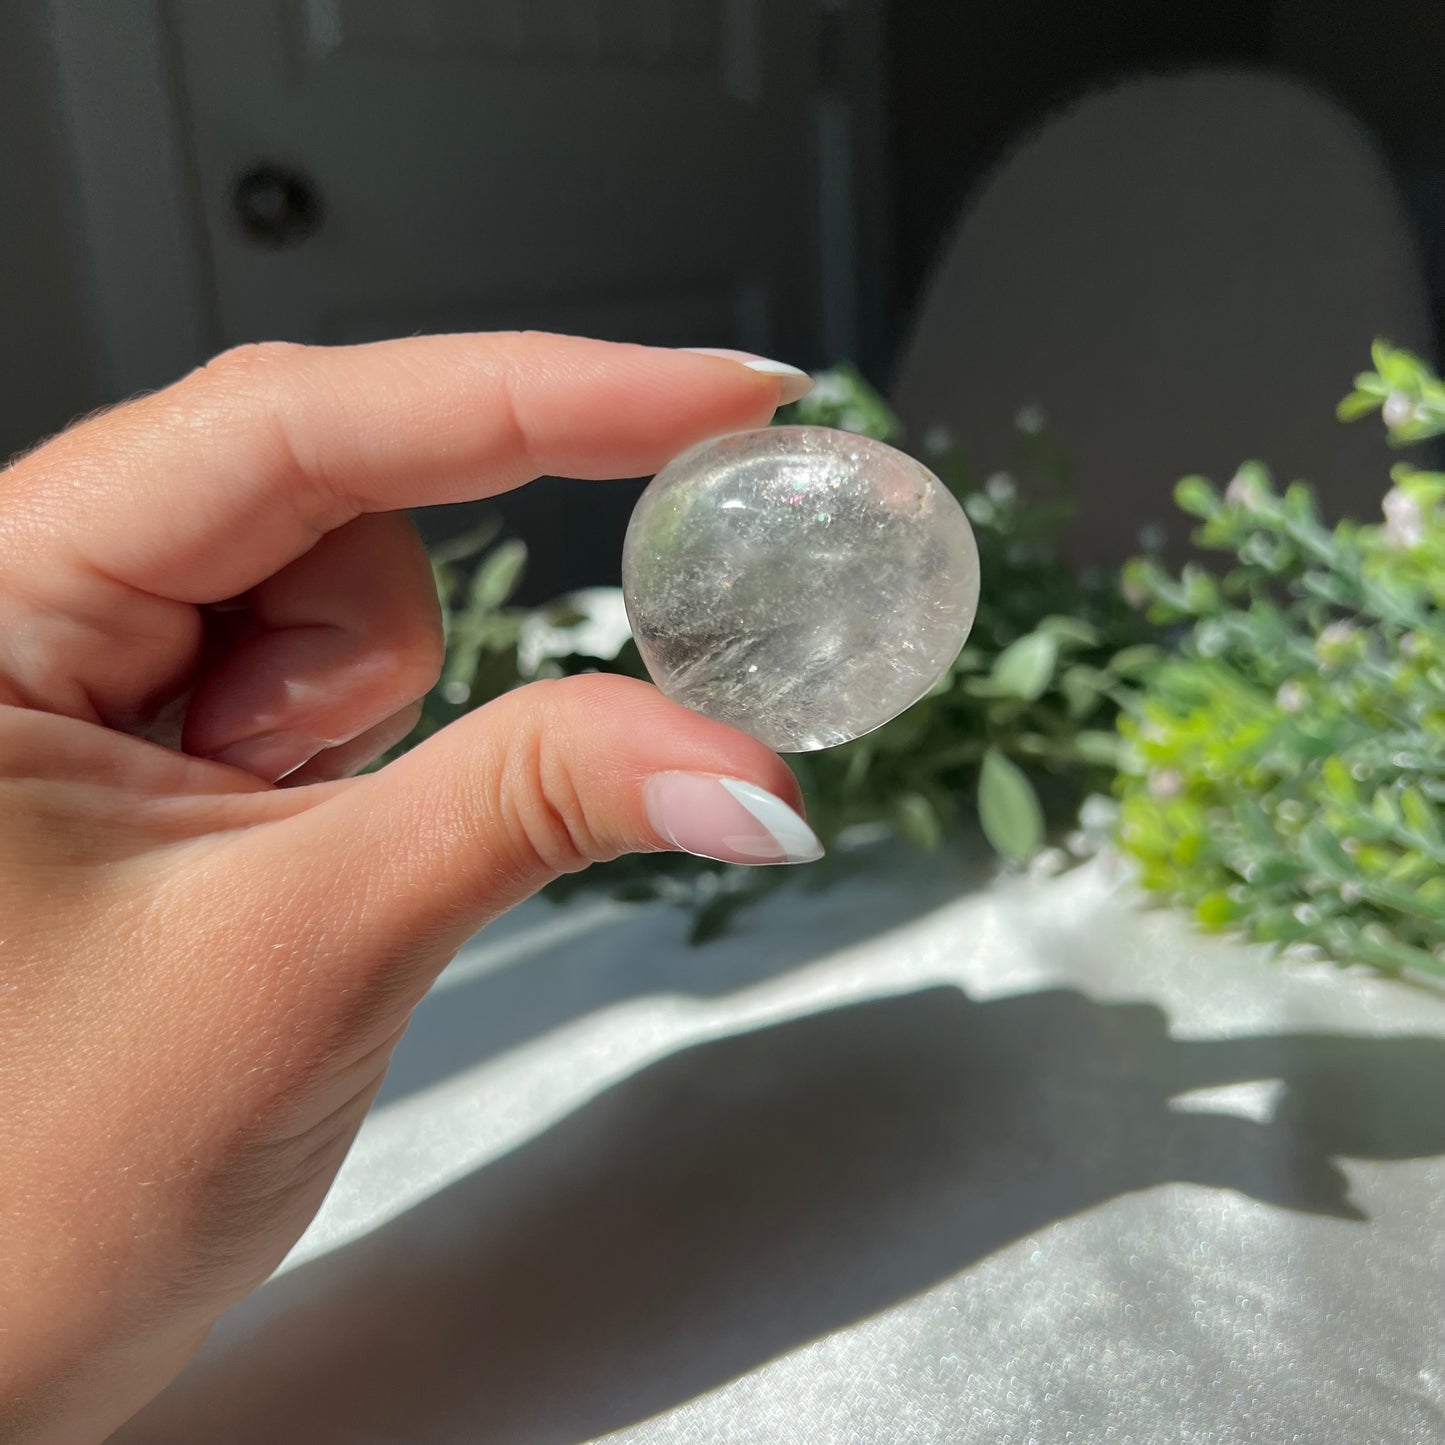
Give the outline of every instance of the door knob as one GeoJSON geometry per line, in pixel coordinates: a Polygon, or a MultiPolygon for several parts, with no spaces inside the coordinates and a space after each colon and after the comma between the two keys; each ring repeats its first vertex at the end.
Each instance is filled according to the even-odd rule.
{"type": "Polygon", "coordinates": [[[232,196],[233,210],[241,232],[254,244],[277,249],[301,243],[315,232],[321,224],[323,209],[319,192],[310,178],[296,168],[274,163],[263,163],[250,168],[235,181],[232,196]]]}

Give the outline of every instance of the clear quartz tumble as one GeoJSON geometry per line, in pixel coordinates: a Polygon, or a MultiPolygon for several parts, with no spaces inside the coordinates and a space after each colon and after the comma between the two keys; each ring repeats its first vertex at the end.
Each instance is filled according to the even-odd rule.
{"type": "Polygon", "coordinates": [[[733,725],[781,752],[807,752],[837,745],[877,729],[925,696],[954,662],[973,624],[979,592],[978,554],[971,528],[957,500],[930,471],[892,446],[823,427],[774,427],[711,440],[673,460],[649,484],[633,513],[623,550],[623,589],[630,625],[648,671],[664,694],[705,716],[733,725]]]}

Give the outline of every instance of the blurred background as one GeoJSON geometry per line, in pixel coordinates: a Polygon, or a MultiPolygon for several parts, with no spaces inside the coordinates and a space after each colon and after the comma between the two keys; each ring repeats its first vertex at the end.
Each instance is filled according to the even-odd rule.
{"type": "MultiPolygon", "coordinates": [[[[1331,414],[1376,334],[1434,355],[1445,324],[1445,9],[1435,0],[1023,0],[1004,6],[913,0],[170,0],[0,0],[0,319],[0,455],[15,454],[86,410],[165,382],[222,348],[256,338],[340,343],[427,330],[529,327],[664,344],[740,347],[816,369],[849,360],[890,397],[913,432],[948,428],[983,475],[1007,464],[1019,410],[1042,415],[1071,466],[1082,510],[1071,546],[1084,559],[1127,555],[1184,471],[1227,476],[1248,455],[1315,481],[1328,509],[1377,511],[1386,455],[1376,429],[1339,430],[1331,414]]],[[[505,501],[506,522],[532,549],[525,601],[616,578],[618,545],[637,488],[547,482],[505,501]]],[[[421,519],[434,538],[466,521],[453,511],[421,519]]]]}

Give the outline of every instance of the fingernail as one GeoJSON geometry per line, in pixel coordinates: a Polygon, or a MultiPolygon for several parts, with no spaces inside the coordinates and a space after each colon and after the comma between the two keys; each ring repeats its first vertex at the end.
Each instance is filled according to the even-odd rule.
{"type": "Polygon", "coordinates": [[[779,405],[787,405],[807,395],[814,388],[814,381],[805,371],[789,364],[737,350],[722,348],[690,347],[681,349],[693,354],[718,357],[736,361],[756,372],[776,377],[779,382],[779,405]]]}
{"type": "Polygon", "coordinates": [[[648,816],[655,830],[675,847],[700,857],[740,864],[805,863],[823,856],[823,846],[803,819],[782,800],[751,783],[737,779],[677,771],[655,774],[645,782],[644,795],[648,816]]]}
{"type": "Polygon", "coordinates": [[[236,743],[211,755],[211,760],[246,771],[268,782],[274,783],[294,772],[332,744],[326,741],[289,733],[262,734],[236,743]]]}

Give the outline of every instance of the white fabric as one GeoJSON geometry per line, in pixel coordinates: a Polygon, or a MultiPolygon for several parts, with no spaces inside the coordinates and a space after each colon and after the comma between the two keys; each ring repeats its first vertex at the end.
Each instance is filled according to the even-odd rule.
{"type": "Polygon", "coordinates": [[[630,1445],[1143,1442],[1424,1445],[1445,1435],[1445,998],[1369,976],[1291,965],[1195,933],[1176,915],[1138,910],[1105,862],[1052,880],[996,880],[949,853],[927,861],[885,851],[848,859],[849,877],[827,893],[776,895],[731,938],[691,951],[675,913],[605,904],[528,905],[464,952],[420,1008],[380,1099],[319,1218],[278,1277],[222,1323],[192,1370],[119,1439],[158,1445],[362,1445],[565,1445],[603,1437],[630,1445]]]}

